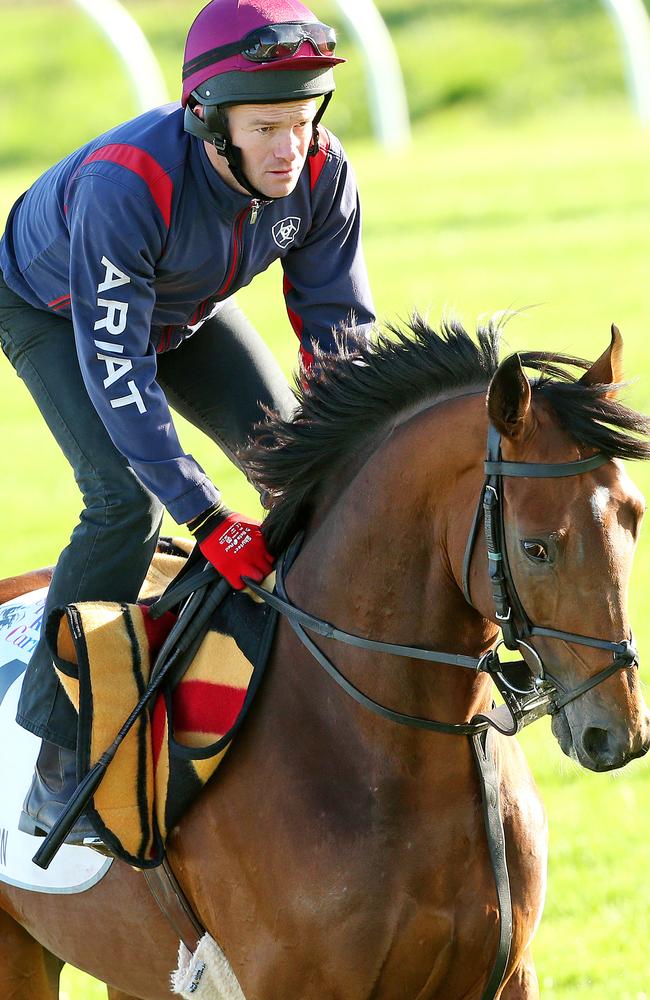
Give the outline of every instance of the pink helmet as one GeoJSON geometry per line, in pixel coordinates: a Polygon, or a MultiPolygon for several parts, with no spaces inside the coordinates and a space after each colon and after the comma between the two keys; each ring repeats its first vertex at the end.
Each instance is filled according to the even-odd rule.
{"type": "Polygon", "coordinates": [[[298,0],[211,0],[197,15],[189,30],[184,54],[182,105],[186,106],[192,94],[203,104],[237,103],[291,100],[331,93],[334,89],[331,67],[346,60],[334,56],[336,37],[333,29],[320,23],[313,13],[298,0]]]}

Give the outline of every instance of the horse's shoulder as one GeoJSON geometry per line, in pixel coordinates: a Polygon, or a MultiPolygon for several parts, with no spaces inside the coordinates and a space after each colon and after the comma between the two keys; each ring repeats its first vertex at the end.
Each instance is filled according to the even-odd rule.
{"type": "Polygon", "coordinates": [[[30,571],[20,575],[7,578],[0,580],[0,605],[13,599],[38,589],[49,586],[53,570],[52,567],[48,567],[30,571]]]}

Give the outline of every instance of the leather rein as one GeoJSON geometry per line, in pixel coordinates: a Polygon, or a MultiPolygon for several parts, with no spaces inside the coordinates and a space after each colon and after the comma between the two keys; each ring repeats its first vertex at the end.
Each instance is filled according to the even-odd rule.
{"type": "Polygon", "coordinates": [[[245,582],[255,594],[285,617],[302,643],[325,670],[354,700],[379,715],[395,723],[447,734],[473,736],[492,726],[505,735],[513,735],[526,725],[547,714],[554,714],[619,670],[638,665],[638,654],[631,640],[611,641],[531,624],[517,592],[506,549],[503,501],[503,480],[508,477],[539,478],[564,478],[592,471],[611,460],[601,452],[585,459],[561,463],[503,462],[501,455],[501,436],[491,423],[488,427],[487,452],[484,464],[485,478],[466,545],[463,567],[463,591],[468,604],[472,605],[469,582],[470,566],[480,527],[483,522],[495,615],[503,637],[479,658],[371,639],[347,632],[299,608],[291,602],[286,591],[285,576],[299,550],[302,539],[297,538],[277,563],[275,592],[271,594],[248,578],[245,582]],[[348,680],[322,651],[307,632],[363,649],[403,657],[457,666],[490,676],[503,697],[504,705],[476,715],[470,722],[448,723],[398,712],[371,699],[348,680]],[[530,641],[535,636],[552,638],[612,652],[612,663],[570,690],[546,669],[541,658],[530,641]],[[502,664],[497,653],[502,646],[527,653],[527,659],[502,664]]]}

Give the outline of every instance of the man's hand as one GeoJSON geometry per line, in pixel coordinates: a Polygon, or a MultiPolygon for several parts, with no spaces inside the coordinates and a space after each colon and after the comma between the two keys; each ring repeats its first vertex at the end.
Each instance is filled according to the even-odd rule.
{"type": "Polygon", "coordinates": [[[261,582],[271,571],[274,559],[268,550],[261,531],[260,522],[255,519],[219,506],[215,510],[197,518],[189,525],[203,554],[210,562],[235,589],[244,589],[243,575],[249,577],[256,582],[261,582]]]}

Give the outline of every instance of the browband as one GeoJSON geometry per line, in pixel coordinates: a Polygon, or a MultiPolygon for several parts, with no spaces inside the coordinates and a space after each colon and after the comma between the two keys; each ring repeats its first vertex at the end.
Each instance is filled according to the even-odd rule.
{"type": "Polygon", "coordinates": [[[552,478],[568,477],[591,471],[605,464],[610,461],[610,457],[600,452],[588,458],[564,463],[531,463],[485,460],[484,469],[487,476],[496,475],[511,477],[552,478]]]}

